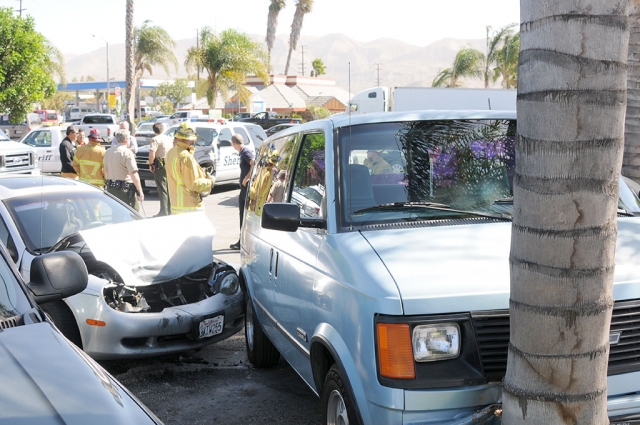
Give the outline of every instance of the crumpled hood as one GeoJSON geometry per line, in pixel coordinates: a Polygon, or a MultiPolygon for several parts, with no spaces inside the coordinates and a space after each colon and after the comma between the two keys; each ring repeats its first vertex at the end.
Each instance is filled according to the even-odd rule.
{"type": "Polygon", "coordinates": [[[152,423],[149,417],[125,391],[100,367],[84,354],[77,351],[47,322],[0,330],[0,422],[8,420],[13,423],[47,424],[134,423],[152,423]]]}
{"type": "MultiPolygon", "coordinates": [[[[399,289],[405,314],[448,313],[509,308],[510,273],[509,260],[511,237],[511,223],[487,223],[489,224],[446,226],[417,229],[373,231],[362,233],[384,263],[399,289]]],[[[640,298],[640,268],[637,263],[640,258],[640,218],[619,218],[614,285],[614,296],[616,300],[640,298]]]]}
{"type": "Polygon", "coordinates": [[[203,211],[186,214],[181,214],[116,224],[80,231],[81,235],[97,260],[106,263],[119,273],[126,285],[133,286],[142,286],[169,281],[194,272],[210,264],[213,260],[212,242],[215,229],[203,211]]]}

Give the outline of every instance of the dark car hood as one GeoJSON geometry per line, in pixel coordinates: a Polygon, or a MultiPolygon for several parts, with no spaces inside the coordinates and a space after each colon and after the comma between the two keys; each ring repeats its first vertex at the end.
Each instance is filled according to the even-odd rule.
{"type": "Polygon", "coordinates": [[[10,419],[11,423],[44,425],[53,424],[134,424],[155,423],[130,395],[106,372],[91,359],[74,347],[47,322],[0,330],[0,422],[10,419]]]}

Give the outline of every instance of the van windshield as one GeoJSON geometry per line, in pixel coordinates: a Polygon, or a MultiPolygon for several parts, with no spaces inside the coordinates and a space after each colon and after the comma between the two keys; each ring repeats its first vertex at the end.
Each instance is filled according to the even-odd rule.
{"type": "Polygon", "coordinates": [[[338,132],[341,176],[339,194],[339,204],[341,227],[390,222],[424,220],[447,218],[465,218],[464,214],[453,211],[511,215],[512,203],[499,202],[512,196],[512,181],[515,170],[515,143],[516,120],[475,120],[446,120],[368,124],[342,129],[338,132]]]}

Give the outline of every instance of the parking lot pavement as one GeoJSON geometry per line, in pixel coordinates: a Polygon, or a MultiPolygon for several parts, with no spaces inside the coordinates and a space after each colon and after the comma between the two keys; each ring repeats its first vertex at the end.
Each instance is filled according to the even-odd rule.
{"type": "MultiPolygon", "coordinates": [[[[236,184],[228,184],[226,185],[216,185],[210,195],[204,199],[205,213],[212,223],[216,230],[213,242],[214,256],[228,263],[237,269],[240,264],[240,251],[230,249],[229,246],[237,242],[239,235],[239,225],[238,200],[239,190],[236,184]]],[[[143,204],[144,209],[143,214],[147,217],[152,217],[159,212],[159,203],[156,191],[153,191],[146,195],[143,204]]]]}

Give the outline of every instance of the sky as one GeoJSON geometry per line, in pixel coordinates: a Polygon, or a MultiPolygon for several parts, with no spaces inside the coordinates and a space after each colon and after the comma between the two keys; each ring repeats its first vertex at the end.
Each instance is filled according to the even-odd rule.
{"type": "MultiPolygon", "coordinates": [[[[302,36],[321,36],[334,33],[341,33],[357,41],[368,42],[381,38],[391,38],[418,46],[425,46],[443,38],[476,39],[485,38],[487,25],[497,29],[519,21],[519,0],[398,0],[390,1],[374,0],[315,0],[312,12],[304,17],[302,36]]],[[[45,36],[64,54],[84,54],[104,47],[107,41],[110,45],[125,43],[125,0],[0,0],[0,7],[23,8],[22,13],[34,18],[37,30],[45,36]]],[[[209,26],[219,32],[229,27],[251,35],[266,35],[269,0],[134,0],[134,26],[140,26],[146,19],[165,29],[176,40],[195,38],[199,28],[209,26]]],[[[277,34],[288,36],[295,9],[295,0],[286,0],[287,5],[279,15],[277,34]]]]}

